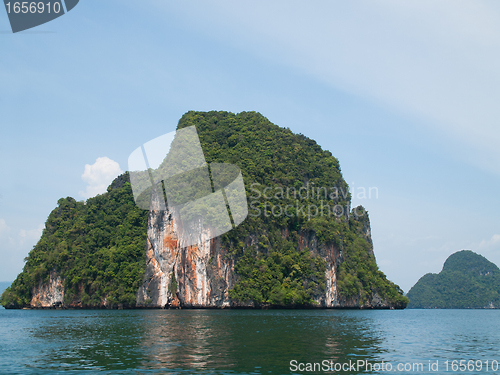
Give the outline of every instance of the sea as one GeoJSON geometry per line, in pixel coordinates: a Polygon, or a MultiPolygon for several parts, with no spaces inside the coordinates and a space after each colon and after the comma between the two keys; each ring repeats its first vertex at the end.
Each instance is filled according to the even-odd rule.
{"type": "Polygon", "coordinates": [[[500,374],[500,310],[494,310],[230,310],[10,310],[0,309],[0,374],[269,374],[444,374],[448,373],[473,374],[500,374]]]}

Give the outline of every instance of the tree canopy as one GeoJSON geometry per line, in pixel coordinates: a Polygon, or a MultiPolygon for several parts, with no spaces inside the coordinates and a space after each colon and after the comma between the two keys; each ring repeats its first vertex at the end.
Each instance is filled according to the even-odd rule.
{"type": "Polygon", "coordinates": [[[442,271],[438,274],[429,273],[423,276],[410,290],[407,295],[410,300],[408,307],[413,308],[500,308],[500,270],[496,265],[480,255],[468,250],[462,250],[451,255],[444,264],[442,271]]]}

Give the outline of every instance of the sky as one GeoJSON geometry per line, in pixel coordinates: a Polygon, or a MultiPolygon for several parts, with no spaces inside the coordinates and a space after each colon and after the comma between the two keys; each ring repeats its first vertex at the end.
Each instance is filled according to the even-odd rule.
{"type": "Polygon", "coordinates": [[[112,179],[127,169],[128,154],[145,142],[174,130],[180,117],[189,110],[257,111],[278,125],[312,138],[339,159],[344,178],[352,188],[353,205],[363,204],[369,212],[376,260],[381,270],[406,292],[427,272],[438,273],[447,257],[458,250],[471,249],[500,266],[500,122],[500,4],[492,1],[329,1],[259,0],[245,1],[83,0],[70,12],[52,22],[12,35],[5,11],[0,13],[0,281],[12,281],[23,268],[24,259],[40,237],[46,219],[61,197],[72,196],[79,201],[103,192],[112,179]],[[378,193],[366,197],[360,192],[371,187],[378,193]]]}

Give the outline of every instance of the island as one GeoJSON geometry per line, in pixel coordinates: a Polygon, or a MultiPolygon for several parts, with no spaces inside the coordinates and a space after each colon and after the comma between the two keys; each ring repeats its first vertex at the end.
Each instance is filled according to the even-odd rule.
{"type": "Polygon", "coordinates": [[[442,271],[438,274],[429,273],[423,276],[410,290],[407,295],[410,301],[407,308],[476,309],[500,308],[500,271],[498,267],[484,257],[469,250],[462,250],[449,256],[445,262],[442,271]]]}
{"type": "Polygon", "coordinates": [[[204,235],[194,244],[183,248],[179,242],[180,225],[170,211],[157,209],[153,202],[150,210],[143,210],[135,204],[128,171],[114,180],[107,192],[82,202],[69,197],[60,199],[56,207],[49,215],[41,238],[28,255],[23,271],[2,295],[0,303],[7,308],[331,308],[398,309],[405,308],[408,302],[401,289],[387,278],[377,265],[374,253],[368,212],[361,206],[352,208],[349,187],[343,178],[338,160],[328,151],[324,150],[313,140],[276,125],[257,112],[243,112],[236,114],[222,111],[200,112],[190,111],[179,120],[178,130],[195,125],[207,163],[231,163],[241,170],[248,203],[248,217],[235,228],[219,236],[210,235],[212,228],[200,222],[204,235]]]}

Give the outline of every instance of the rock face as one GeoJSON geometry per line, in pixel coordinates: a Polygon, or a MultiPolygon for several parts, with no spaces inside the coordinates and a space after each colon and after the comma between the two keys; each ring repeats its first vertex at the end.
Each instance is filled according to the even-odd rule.
{"type": "Polygon", "coordinates": [[[64,291],[63,280],[57,273],[53,271],[50,275],[48,283],[44,283],[40,282],[39,285],[32,290],[32,297],[30,305],[35,308],[54,308],[63,306],[64,296],[64,291]]]}
{"type": "Polygon", "coordinates": [[[144,281],[137,294],[137,302],[138,306],[163,307],[188,307],[195,308],[218,307],[226,307],[230,305],[228,291],[234,284],[234,263],[220,245],[220,238],[213,238],[209,228],[197,228],[198,238],[196,244],[187,247],[183,247],[180,233],[184,230],[175,219],[175,213],[159,209],[159,200],[153,196],[147,231],[146,256],[146,271],[144,281]]]}
{"type": "MultiPolygon", "coordinates": [[[[245,304],[231,301],[228,292],[238,280],[234,270],[235,261],[221,245],[220,237],[213,238],[209,228],[198,227],[199,239],[194,246],[183,247],[179,235],[185,229],[179,226],[174,213],[167,211],[159,210],[160,204],[159,200],[153,196],[147,231],[146,256],[146,271],[144,281],[137,294],[137,306],[157,308],[213,308],[236,307],[254,307],[253,303],[245,304]]],[[[319,255],[326,263],[326,284],[325,293],[315,296],[314,300],[318,307],[327,308],[391,308],[390,304],[375,293],[369,301],[360,306],[359,298],[343,299],[337,294],[337,268],[342,259],[341,251],[334,245],[320,245],[317,237],[314,232],[308,231],[299,236],[298,250],[309,249],[313,255],[319,255]]],[[[253,245],[257,243],[257,235],[249,235],[248,244],[253,245]]],[[[365,236],[371,245],[369,221],[365,230],[365,236]]],[[[288,231],[284,230],[281,236],[288,236],[288,231]]]]}
{"type": "Polygon", "coordinates": [[[336,270],[340,259],[340,252],[334,245],[326,246],[318,246],[318,240],[315,234],[311,232],[308,232],[300,236],[299,247],[299,251],[307,248],[311,251],[313,255],[318,255],[326,261],[326,287],[325,294],[315,296],[314,300],[319,306],[326,307],[339,307],[339,303],[337,295],[336,270]]]}

